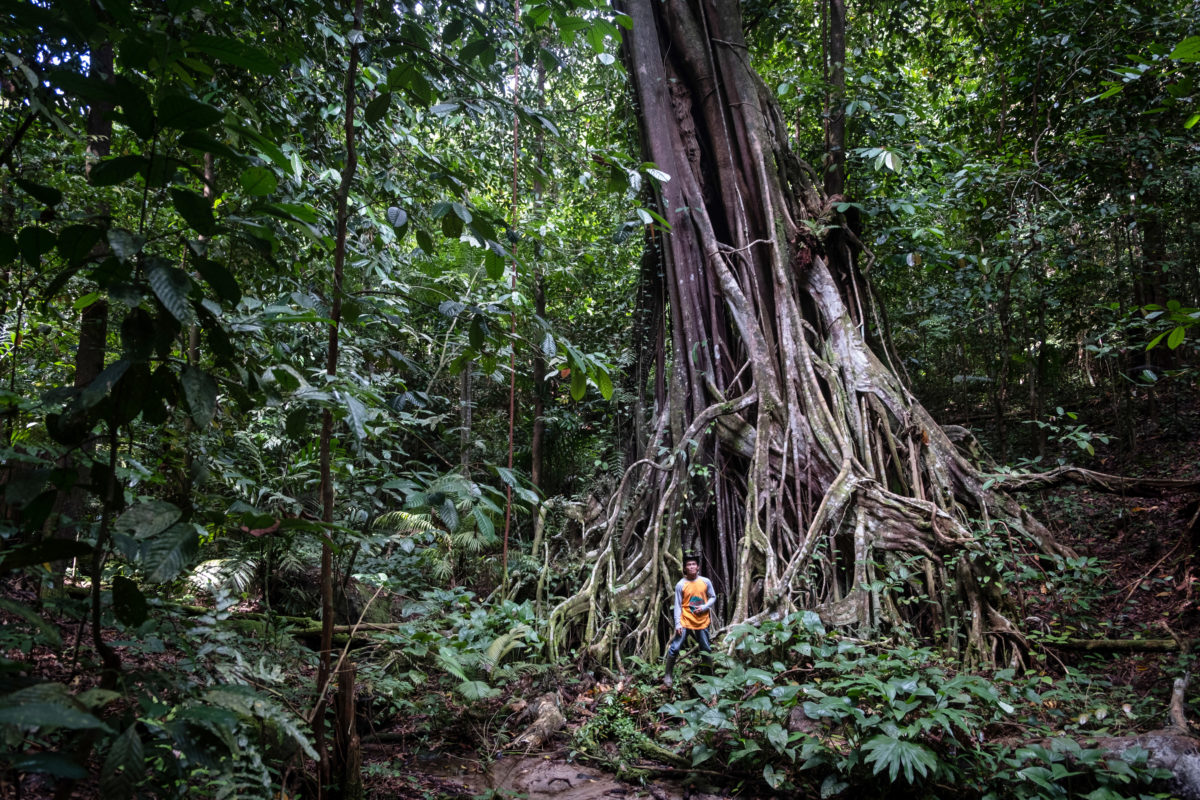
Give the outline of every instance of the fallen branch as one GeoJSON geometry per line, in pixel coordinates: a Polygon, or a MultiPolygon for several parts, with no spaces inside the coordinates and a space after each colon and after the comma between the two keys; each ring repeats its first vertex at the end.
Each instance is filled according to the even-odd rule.
{"type": "Polygon", "coordinates": [[[1031,474],[989,474],[984,477],[1009,492],[1042,490],[1067,483],[1073,483],[1106,492],[1120,494],[1132,494],[1140,496],[1157,495],[1172,491],[1200,492],[1200,478],[1177,479],[1159,478],[1140,478],[1114,475],[1072,466],[1063,466],[1047,472],[1031,474]]]}
{"type": "Polygon", "coordinates": [[[1161,652],[1188,651],[1195,647],[1197,640],[1155,639],[1067,639],[1054,645],[1065,649],[1089,651],[1161,652]]]}

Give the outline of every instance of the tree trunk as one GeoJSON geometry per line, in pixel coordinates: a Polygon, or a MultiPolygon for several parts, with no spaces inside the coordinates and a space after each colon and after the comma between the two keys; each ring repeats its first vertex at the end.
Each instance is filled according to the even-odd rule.
{"type": "Polygon", "coordinates": [[[828,228],[844,221],[819,194],[817,174],[789,151],[783,119],[769,91],[749,66],[738,6],[733,0],[630,0],[621,7],[634,20],[623,44],[641,124],[643,158],[672,176],[659,184],[658,207],[672,229],[656,238],[665,281],[672,361],[665,403],[657,409],[643,458],[630,465],[600,523],[588,530],[591,571],[578,593],[552,613],[556,646],[566,643],[571,623],[578,620],[591,655],[602,659],[634,648],[647,655],[660,647],[671,587],[680,573],[680,550],[696,548],[718,592],[717,619],[734,624],[803,609],[815,609],[827,623],[869,631],[886,625],[908,626],[962,646],[965,660],[992,661],[1008,655],[1021,636],[1007,620],[999,591],[985,592],[982,560],[958,557],[977,546],[976,518],[998,520],[1032,537],[1044,550],[1057,550],[1046,531],[1009,499],[984,489],[979,475],[867,343],[864,333],[872,301],[845,248],[827,247],[828,228]],[[902,559],[912,561],[899,592],[930,597],[928,602],[905,604],[877,587],[877,573],[902,559]]]}
{"type": "MultiPolygon", "coordinates": [[[[337,195],[334,264],[331,292],[330,320],[326,360],[326,374],[331,381],[336,376],[339,353],[339,334],[350,209],[349,198],[358,163],[355,121],[357,71],[360,61],[359,45],[352,39],[344,88],[344,134],[346,158],[337,195]]],[[[331,657],[334,624],[331,526],[323,533],[320,581],[322,628],[317,680],[318,698],[313,718],[314,737],[319,758],[319,796],[342,797],[355,776],[349,773],[344,751],[334,744],[334,759],[330,759],[325,734],[325,716],[332,673],[331,657]]],[[[328,527],[333,524],[335,496],[332,474],[331,447],[333,432],[333,415],[330,407],[324,410],[319,444],[320,488],[323,521],[328,527]]],[[[353,724],[353,719],[343,719],[346,703],[335,705],[335,730],[340,732],[353,724]]],[[[363,0],[354,0],[353,31],[361,36],[363,24],[363,0]]]]}

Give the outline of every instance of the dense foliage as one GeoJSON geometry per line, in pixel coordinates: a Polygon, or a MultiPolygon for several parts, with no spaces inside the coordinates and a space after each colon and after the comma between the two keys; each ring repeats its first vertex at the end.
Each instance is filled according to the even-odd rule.
{"type": "MultiPolygon", "coordinates": [[[[241,3],[52,0],[11,4],[0,13],[0,554],[0,791],[18,796],[359,795],[358,739],[395,726],[403,753],[470,745],[494,755],[524,727],[498,714],[542,693],[594,698],[593,715],[572,734],[576,754],[635,774],[650,762],[717,769],[750,788],[929,795],[952,783],[966,796],[1137,796],[1157,774],[1135,750],[1119,758],[1075,740],[1076,733],[1134,733],[1163,697],[1131,698],[1034,654],[1010,670],[979,676],[920,634],[953,626],[933,612],[869,641],[827,630],[810,611],[729,631],[716,675],[695,680],[698,698],[668,697],[651,684],[657,672],[613,638],[628,694],[587,688],[574,665],[587,634],[550,624],[552,608],[575,593],[597,562],[584,543],[632,462],[668,454],[640,451],[672,367],[691,355],[672,352],[648,255],[665,223],[654,192],[671,178],[639,155],[638,109],[620,62],[631,19],[591,0],[396,3],[343,8],[309,0],[241,3]]],[[[846,115],[847,187],[832,212],[866,244],[859,261],[887,315],[864,323],[869,342],[899,354],[906,381],[942,423],[970,427],[998,460],[996,475],[1049,460],[1091,461],[1102,444],[1136,445],[1138,416],[1185,437],[1177,407],[1194,393],[1200,277],[1196,265],[1195,8],[1181,3],[1122,5],[1123,25],[1095,23],[1113,12],[1092,2],[876,4],[850,8],[845,88],[830,84],[821,19],[811,8],[753,1],[743,7],[754,64],[782,104],[797,153],[822,165],[822,119],[846,115]]],[[[979,519],[990,577],[1023,597],[1050,593],[1087,603],[1100,567],[1089,557],[1031,556],[979,519]]],[[[872,572],[887,602],[935,608],[901,559],[872,572]]],[[[1065,639],[1058,608],[1021,643],[1026,655],[1065,639]]],[[[656,596],[643,602],[654,636],[666,630],[656,596]]],[[[633,615],[615,609],[602,623],[626,635],[633,615]]]]}

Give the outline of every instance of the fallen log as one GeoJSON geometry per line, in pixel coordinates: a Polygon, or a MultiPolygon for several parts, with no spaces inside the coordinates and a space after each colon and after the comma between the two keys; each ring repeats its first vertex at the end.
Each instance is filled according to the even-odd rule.
{"type": "Polygon", "coordinates": [[[1155,639],[1077,639],[1073,638],[1053,643],[1053,647],[1075,650],[1094,651],[1141,652],[1169,652],[1188,651],[1194,648],[1197,640],[1155,639]]]}
{"type": "Polygon", "coordinates": [[[1031,491],[1045,489],[1068,483],[1073,483],[1106,492],[1120,494],[1131,494],[1139,496],[1158,495],[1173,491],[1200,492],[1200,478],[1177,479],[1161,478],[1140,478],[1114,475],[1072,466],[1064,466],[1043,473],[1019,474],[993,473],[983,476],[994,485],[1001,485],[1006,492],[1031,491]]]}

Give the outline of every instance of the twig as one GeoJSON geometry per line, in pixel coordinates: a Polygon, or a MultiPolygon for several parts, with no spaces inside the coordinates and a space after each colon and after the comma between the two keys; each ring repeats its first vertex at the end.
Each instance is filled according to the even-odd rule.
{"type": "Polygon", "coordinates": [[[1149,578],[1152,573],[1168,558],[1175,552],[1182,540],[1180,540],[1176,545],[1161,558],[1141,577],[1134,581],[1131,587],[1121,603],[1121,607],[1124,607],[1129,601],[1132,595],[1140,586],[1142,582],[1149,578]]]}
{"type": "Polygon", "coordinates": [[[323,706],[322,701],[333,680],[333,676],[337,675],[350,647],[355,635],[371,605],[383,590],[382,585],[365,605],[358,619],[349,632],[349,637],[338,659],[324,685],[319,688],[317,700],[313,708],[306,717],[308,724],[312,724],[318,709],[323,706]]]}

